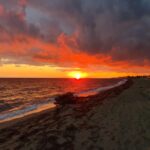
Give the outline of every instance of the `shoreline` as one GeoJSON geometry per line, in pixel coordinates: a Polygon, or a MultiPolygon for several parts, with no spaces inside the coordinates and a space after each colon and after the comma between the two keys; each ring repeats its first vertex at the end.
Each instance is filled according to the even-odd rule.
{"type": "Polygon", "coordinates": [[[150,128],[149,130],[150,122],[149,118],[150,114],[150,93],[149,95],[150,87],[150,79],[144,78],[132,78],[130,81],[130,78],[126,84],[110,90],[100,93],[96,95],[84,98],[79,98],[77,104],[67,104],[63,106],[59,105],[56,107],[58,108],[51,111],[48,110],[23,119],[23,120],[10,124],[0,129],[0,149],[9,149],[11,146],[11,149],[27,149],[40,150],[44,148],[54,150],[56,149],[61,150],[81,150],[88,150],[88,149],[92,150],[96,149],[107,150],[117,149],[122,150],[126,149],[131,150],[138,149],[143,150],[147,150],[150,146],[150,128]]]}
{"type": "MultiPolygon", "coordinates": [[[[30,106],[26,107],[23,109],[15,111],[9,112],[5,114],[0,115],[0,127],[1,125],[1,124],[5,124],[6,122],[6,124],[10,122],[14,122],[13,121],[21,119],[21,120],[25,117],[27,118],[28,116],[32,116],[32,114],[34,115],[39,113],[43,111],[54,109],[57,109],[55,103],[56,102],[50,103],[51,102],[43,104],[37,104],[34,109],[33,107],[35,106],[30,106]],[[5,119],[2,119],[3,118],[5,119]]],[[[123,85],[129,80],[127,79],[122,79],[122,80],[118,82],[115,84],[114,84],[107,86],[102,87],[90,90],[81,92],[75,94],[73,93],[74,96],[77,96],[78,99],[77,100],[82,98],[84,97],[88,97],[86,98],[93,96],[95,96],[102,92],[108,91],[123,85]]]]}
{"type": "Polygon", "coordinates": [[[41,115],[53,112],[55,109],[56,108],[47,108],[49,109],[44,109],[44,110],[29,114],[22,117],[20,117],[13,119],[3,122],[0,123],[0,130],[3,129],[8,128],[12,126],[17,125],[19,123],[20,124],[22,122],[27,121],[33,118],[35,118],[41,115]]]}
{"type": "MultiPolygon", "coordinates": [[[[10,118],[2,120],[2,122],[0,119],[0,129],[5,128],[5,126],[7,127],[11,124],[15,124],[22,121],[27,120],[29,118],[36,117],[36,115],[38,115],[42,114],[46,112],[50,112],[57,109],[62,106],[60,104],[54,105],[56,104],[48,104],[44,106],[46,107],[42,107],[38,109],[36,109],[32,111],[30,111],[24,114],[20,115],[10,118]]],[[[100,95],[106,92],[106,93],[112,91],[116,90],[116,88],[119,89],[117,88],[123,87],[127,85],[128,85],[129,79],[126,79],[122,80],[113,85],[108,86],[97,89],[97,90],[93,95],[93,91],[91,92],[92,94],[87,95],[89,96],[85,96],[85,94],[83,94],[88,92],[83,92],[79,94],[74,94],[77,95],[77,101],[78,105],[80,103],[87,103],[87,99],[91,99],[100,95]]],[[[94,103],[93,100],[89,100],[90,103],[94,103]]],[[[104,97],[103,99],[105,99],[104,97]]],[[[75,105],[74,103],[73,105],[75,105]]]]}

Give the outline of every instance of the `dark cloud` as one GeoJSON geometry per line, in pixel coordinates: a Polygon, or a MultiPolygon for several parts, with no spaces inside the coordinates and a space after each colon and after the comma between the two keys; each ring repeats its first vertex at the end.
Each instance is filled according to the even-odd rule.
{"type": "Polygon", "coordinates": [[[74,31],[78,30],[79,35],[76,38],[77,44],[71,46],[77,46],[78,49],[92,54],[103,53],[111,53],[114,60],[135,60],[142,60],[150,58],[150,51],[149,53],[150,46],[149,42],[150,38],[150,0],[125,0],[127,1],[121,0],[97,0],[93,1],[89,0],[50,0],[52,1],[45,0],[41,1],[33,0],[31,3],[32,6],[47,13],[48,13],[54,17],[60,18],[63,17],[64,21],[68,22],[71,26],[74,22],[74,31]]]}
{"type": "Polygon", "coordinates": [[[45,42],[56,43],[57,46],[58,37],[62,34],[65,34],[67,38],[66,37],[65,43],[69,46],[79,51],[87,53],[91,55],[100,54],[110,55],[114,61],[127,61],[132,62],[137,64],[141,64],[150,59],[150,1],[148,0],[82,0],[36,0],[22,1],[19,6],[17,0],[5,1],[7,0],[0,0],[0,3],[4,6],[7,11],[6,16],[0,16],[0,27],[10,33],[22,33],[26,34],[35,38],[39,38],[45,42]],[[19,14],[15,10],[17,7],[21,7],[22,13],[20,13],[25,15],[25,19],[22,19],[19,14]],[[74,37],[73,43],[68,37],[74,37]],[[28,16],[32,16],[33,20],[26,18],[28,16]],[[7,10],[11,8],[12,12],[7,10]],[[30,9],[30,12],[26,11],[30,9]]]}
{"type": "MultiPolygon", "coordinates": [[[[19,34],[22,35],[27,35],[35,38],[40,37],[42,38],[42,34],[40,32],[39,28],[37,27],[33,24],[27,24],[22,13],[15,12],[13,11],[9,11],[5,10],[4,14],[1,16],[0,17],[0,29],[1,31],[7,33],[11,38],[12,36],[11,40],[13,40],[13,36],[14,37],[19,34]]],[[[1,35],[0,37],[2,40],[3,36],[2,38],[3,35],[1,35]]]]}

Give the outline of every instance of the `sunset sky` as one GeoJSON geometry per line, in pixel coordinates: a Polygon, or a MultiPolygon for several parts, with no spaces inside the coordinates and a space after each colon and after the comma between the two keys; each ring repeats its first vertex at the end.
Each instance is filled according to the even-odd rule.
{"type": "Polygon", "coordinates": [[[68,77],[73,72],[82,72],[82,74],[86,74],[86,77],[114,77],[130,75],[146,75],[150,74],[150,0],[0,0],[0,77],[68,77]]]}

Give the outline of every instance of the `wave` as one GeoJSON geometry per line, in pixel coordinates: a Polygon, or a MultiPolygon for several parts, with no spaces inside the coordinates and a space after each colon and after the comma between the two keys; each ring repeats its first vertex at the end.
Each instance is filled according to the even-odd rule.
{"type": "Polygon", "coordinates": [[[24,117],[28,115],[43,111],[44,110],[50,109],[55,107],[54,100],[54,98],[51,98],[51,102],[47,102],[38,104],[34,104],[23,108],[18,110],[11,111],[4,114],[1,114],[0,117],[0,123],[16,119],[24,117]]]}
{"type": "MultiPolygon", "coordinates": [[[[28,115],[34,114],[35,113],[40,112],[44,110],[50,109],[56,107],[55,103],[54,105],[55,97],[57,96],[52,96],[54,97],[51,97],[49,102],[39,103],[41,104],[37,103],[39,104],[33,104],[29,106],[27,106],[21,109],[17,110],[10,111],[6,113],[0,115],[0,123],[7,122],[5,121],[10,121],[16,119],[24,117],[28,115]]],[[[127,81],[127,79],[123,79],[125,80],[122,80],[115,84],[108,86],[98,88],[84,91],[76,93],[73,95],[80,97],[84,97],[91,96],[103,91],[106,91],[113,88],[117,87],[126,83],[127,81]]]]}

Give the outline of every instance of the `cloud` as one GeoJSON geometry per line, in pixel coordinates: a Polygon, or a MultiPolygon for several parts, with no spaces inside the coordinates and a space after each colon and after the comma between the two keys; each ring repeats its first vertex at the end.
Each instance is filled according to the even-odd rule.
{"type": "MultiPolygon", "coordinates": [[[[30,57],[32,61],[36,63],[40,61],[47,63],[53,63],[59,65],[70,66],[76,64],[77,67],[81,63],[85,65],[106,65],[114,67],[114,65],[126,64],[125,66],[150,66],[150,33],[149,35],[150,27],[150,0],[119,0],[97,0],[93,1],[89,0],[36,0],[29,1],[21,0],[13,0],[9,2],[5,0],[0,0],[0,30],[2,34],[0,36],[0,41],[5,42],[15,41],[19,42],[20,49],[21,49],[23,42],[27,42],[29,47],[26,51],[26,56],[30,57]],[[40,51],[32,52],[35,47],[31,41],[37,41],[41,44],[36,44],[36,49],[40,49],[40,51]],[[79,58],[83,56],[87,58],[87,63],[79,58]]],[[[25,50],[18,50],[21,51],[25,52],[25,50]]],[[[9,52],[15,50],[8,50],[9,52]]],[[[28,57],[24,57],[25,60],[28,57]]]]}
{"type": "Polygon", "coordinates": [[[149,59],[150,55],[149,48],[150,50],[150,45],[148,41],[150,40],[150,35],[148,31],[150,30],[150,2],[147,0],[135,0],[131,1],[129,0],[125,1],[121,0],[120,1],[116,0],[104,0],[100,1],[96,0],[97,1],[85,0],[60,0],[50,1],[46,0],[42,1],[32,0],[31,4],[38,9],[45,12],[50,15],[57,18],[64,18],[63,22],[70,22],[67,24],[73,25],[75,33],[78,33],[78,35],[73,35],[75,38],[76,44],[72,43],[71,44],[68,38],[68,42],[72,47],[76,47],[79,50],[87,52],[91,54],[104,53],[111,53],[114,60],[134,60],[143,61],[143,59],[149,59]]]}

